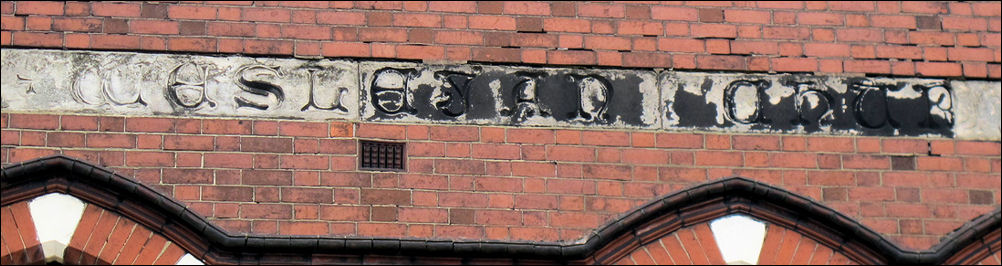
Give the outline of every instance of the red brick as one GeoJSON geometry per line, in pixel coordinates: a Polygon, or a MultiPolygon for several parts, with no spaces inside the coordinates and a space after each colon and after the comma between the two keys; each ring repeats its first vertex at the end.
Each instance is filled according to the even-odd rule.
{"type": "Polygon", "coordinates": [[[292,185],[293,176],[291,171],[261,170],[243,170],[242,173],[241,184],[250,185],[292,185]]]}
{"type": "Polygon", "coordinates": [[[215,36],[233,36],[252,37],[256,35],[256,29],[254,24],[246,23],[238,23],[216,22],[208,22],[207,25],[207,34],[215,36]]]}
{"type": "Polygon", "coordinates": [[[814,58],[775,58],[770,62],[773,66],[773,70],[777,71],[786,72],[811,72],[818,71],[818,60],[814,58]]]}
{"type": "Polygon", "coordinates": [[[663,31],[663,27],[661,23],[656,23],[640,21],[618,21],[617,24],[618,34],[625,35],[662,35],[663,31]]]}
{"type": "Polygon", "coordinates": [[[164,136],[164,149],[169,150],[210,151],[214,150],[214,138],[211,136],[196,136],[174,135],[164,136]]]}
{"type": "Polygon", "coordinates": [[[552,212],[548,214],[551,222],[551,226],[556,226],[572,228],[593,228],[599,224],[601,218],[597,215],[588,213],[570,212],[552,212]]]}
{"type": "Polygon", "coordinates": [[[704,51],[705,44],[705,40],[682,38],[658,38],[658,49],[663,51],[680,52],[694,52],[699,53],[704,51]]]}
{"type": "MultiPolygon", "coordinates": [[[[911,31],[913,32],[908,32],[907,36],[909,43],[920,44],[925,44],[942,45],[946,46],[954,44],[954,34],[947,32],[916,31],[911,31]]],[[[890,38],[887,39],[890,41],[890,38]]]]}
{"type": "Polygon", "coordinates": [[[737,38],[737,29],[734,25],[720,24],[695,24],[691,25],[692,35],[693,37],[702,38],[708,37],[727,38],[737,38]]]}
{"type": "Polygon", "coordinates": [[[796,168],[813,168],[817,167],[817,156],[813,154],[807,153],[771,153],[769,161],[770,165],[775,167],[796,168]]]}
{"type": "Polygon", "coordinates": [[[399,221],[404,222],[427,223],[447,223],[450,217],[448,212],[446,209],[432,208],[400,208],[398,211],[398,217],[399,221]]]}
{"type": "Polygon", "coordinates": [[[876,46],[876,56],[879,58],[889,58],[912,59],[922,59],[923,56],[922,49],[918,47],[900,46],[876,46]]]}
{"type": "Polygon", "coordinates": [[[212,20],[216,18],[217,8],[214,7],[204,6],[172,5],[168,7],[167,14],[168,17],[174,19],[189,19],[208,20],[212,20]]]}
{"type": "Polygon", "coordinates": [[[456,174],[465,174],[470,175],[485,174],[485,166],[482,161],[474,160],[464,160],[442,159],[435,159],[435,173],[456,174]]]}
{"type": "Polygon", "coordinates": [[[651,9],[651,17],[656,20],[671,20],[692,21],[697,21],[698,10],[693,8],[668,7],[664,6],[652,6],[651,9]]]}
{"type": "MultiPolygon", "coordinates": [[[[545,18],[543,21],[543,29],[548,32],[573,32],[586,33],[591,31],[591,24],[589,20],[580,19],[562,18],[545,18]]],[[[471,29],[472,27],[472,20],[471,22],[471,29]]]]}
{"type": "Polygon", "coordinates": [[[106,134],[92,133],[87,135],[87,147],[106,148],[135,148],[136,144],[136,135],[120,134],[106,134]]]}
{"type": "Polygon", "coordinates": [[[843,44],[817,43],[805,43],[804,48],[805,54],[809,56],[830,57],[848,57],[850,54],[849,45],[843,44]]]}
{"type": "MultiPolygon", "coordinates": [[[[14,14],[39,15],[63,15],[64,7],[64,3],[60,2],[46,1],[28,1],[24,2],[17,2],[17,8],[14,14]]],[[[8,14],[8,10],[6,6],[3,14],[8,14]]]]}
{"type": "MultiPolygon", "coordinates": [[[[995,156],[999,156],[1000,152],[1000,144],[996,142],[986,142],[964,141],[959,141],[955,143],[956,147],[957,154],[968,155],[995,156]]],[[[944,154],[943,152],[938,154],[944,154]]]]}
{"type": "Polygon", "coordinates": [[[393,25],[401,27],[441,27],[442,23],[442,16],[438,15],[430,14],[413,14],[402,13],[398,14],[393,14],[393,25]]]}
{"type": "Polygon", "coordinates": [[[254,155],[248,154],[215,153],[214,153],[206,153],[203,158],[205,167],[237,168],[253,168],[254,155]]]}
{"type": "Polygon", "coordinates": [[[852,153],[854,149],[853,140],[854,139],[842,137],[808,137],[807,147],[809,151],[832,152],[852,153]]]}
{"type": "Polygon", "coordinates": [[[844,16],[840,14],[836,13],[811,13],[805,12],[803,13],[797,13],[797,20],[799,24],[806,25],[844,25],[844,16]]]}
{"type": "MultiPolygon", "coordinates": [[[[152,118],[130,117],[126,119],[125,130],[131,132],[158,132],[165,133],[174,131],[174,120],[163,118],[152,118]]],[[[64,126],[65,128],[67,118],[63,117],[64,126]]]]}
{"type": "Polygon", "coordinates": [[[201,192],[202,200],[213,201],[247,202],[254,201],[254,192],[253,188],[249,187],[225,186],[203,186],[201,192]]]}
{"type": "Polygon", "coordinates": [[[701,151],[695,153],[695,162],[697,165],[710,166],[740,166],[742,163],[742,154],[739,152],[706,151],[701,151]]]}
{"type": "Polygon", "coordinates": [[[763,37],[767,39],[774,39],[797,40],[807,40],[810,36],[810,30],[806,28],[800,27],[763,27],[763,37]]]}
{"type": "Polygon", "coordinates": [[[157,166],[161,167],[166,166],[173,166],[175,161],[172,153],[158,152],[126,152],[126,165],[131,166],[157,166]]]}
{"type": "Polygon", "coordinates": [[[733,136],[733,143],[734,149],[747,150],[768,150],[772,151],[779,150],[780,146],[780,138],[773,136],[733,136]]]}
{"type": "Polygon", "coordinates": [[[636,149],[630,149],[628,150],[624,150],[622,157],[624,163],[633,164],[654,164],[661,165],[669,163],[669,158],[668,154],[664,151],[658,150],[636,149]]]}
{"type": "Polygon", "coordinates": [[[91,10],[94,16],[104,16],[127,17],[137,17],[141,16],[141,8],[140,4],[136,3],[105,3],[100,2],[96,3],[92,3],[91,10]]]}
{"type": "Polygon", "coordinates": [[[443,1],[429,1],[428,6],[429,11],[449,12],[460,13],[477,13],[477,2],[465,2],[443,1]]]}
{"type": "Polygon", "coordinates": [[[516,30],[516,21],[514,18],[505,16],[488,16],[479,15],[475,16],[471,16],[468,18],[469,24],[469,28],[474,29],[499,30],[505,30],[512,31],[516,30]]]}
{"type": "Polygon", "coordinates": [[[48,115],[22,114],[11,114],[8,124],[9,128],[26,129],[54,130],[59,128],[60,120],[60,116],[48,115]]]}
{"type": "Polygon", "coordinates": [[[596,157],[594,148],[584,147],[556,146],[548,146],[546,149],[546,157],[548,160],[563,161],[590,162],[595,161],[596,157]]]}
{"type": "Polygon", "coordinates": [[[724,12],[724,17],[727,22],[738,23],[744,23],[767,24],[770,22],[771,14],[766,11],[743,10],[731,9],[725,9],[724,12]]]}
{"type": "Polygon", "coordinates": [[[487,207],[488,199],[486,194],[465,193],[455,192],[444,192],[439,194],[439,206],[448,207],[458,207],[481,208],[487,207]]]}
{"type": "Polygon", "coordinates": [[[396,53],[399,58],[411,59],[434,60],[439,60],[444,58],[444,47],[429,46],[407,45],[400,45],[396,47],[396,53]]]}
{"type": "Polygon", "coordinates": [[[888,16],[876,15],[871,17],[872,25],[876,27],[897,28],[905,28],[912,29],[916,28],[916,21],[914,16],[896,16],[898,15],[888,16]]]}
{"type": "Polygon", "coordinates": [[[808,184],[812,185],[835,186],[849,186],[855,184],[855,179],[852,174],[847,172],[827,171],[810,171],[808,177],[808,184]]]}
{"type": "Polygon", "coordinates": [[[241,218],[264,219],[292,219],[292,205],[280,204],[263,204],[255,203],[253,204],[240,204],[240,214],[241,218]]]}
{"type": "Polygon", "coordinates": [[[738,54],[760,54],[758,55],[767,54],[767,55],[774,54],[778,54],[779,50],[777,42],[763,41],[732,41],[730,44],[731,53],[738,54]]]}
{"type": "Polygon", "coordinates": [[[697,56],[697,63],[700,68],[722,70],[743,70],[747,68],[747,59],[742,56],[720,55],[713,55],[709,56],[697,56]]]}
{"type": "Polygon", "coordinates": [[[843,163],[843,167],[847,169],[890,169],[890,158],[883,156],[871,156],[849,155],[844,155],[842,158],[843,163]]]}
{"type": "Polygon", "coordinates": [[[386,125],[367,123],[361,123],[357,133],[358,137],[365,138],[399,139],[405,139],[405,135],[406,129],[404,126],[394,125],[386,125]]]}
{"type": "Polygon", "coordinates": [[[291,188],[285,187],[281,189],[281,198],[282,202],[308,203],[323,204],[328,204],[333,203],[333,190],[328,188],[291,188]]]}
{"type": "Polygon", "coordinates": [[[631,166],[617,165],[601,165],[587,164],[582,166],[582,172],[584,177],[589,178],[613,179],[622,180],[627,180],[631,179],[631,166]]]}
{"type": "Polygon", "coordinates": [[[516,160],[521,158],[521,148],[517,145],[493,144],[474,144],[472,147],[472,152],[473,158],[482,159],[493,159],[516,160]]]}
{"type": "Polygon", "coordinates": [[[959,171],[963,169],[963,164],[962,160],[958,158],[942,157],[918,157],[916,162],[918,170],[945,171],[959,171]]]}
{"type": "Polygon", "coordinates": [[[703,147],[703,136],[695,134],[669,133],[658,133],[656,136],[656,146],[660,148],[677,148],[698,149],[703,147]]]}
{"type": "Polygon", "coordinates": [[[942,26],[944,30],[978,31],[983,31],[987,30],[988,26],[986,19],[984,18],[952,16],[942,16],[942,26]]]}
{"type": "Polygon", "coordinates": [[[503,10],[504,14],[527,15],[535,15],[546,16],[550,15],[550,3],[532,2],[505,2],[503,6],[503,10]]]}
{"type": "Polygon", "coordinates": [[[287,169],[302,169],[325,170],[329,169],[329,165],[330,161],[327,156],[298,155],[282,155],[280,158],[280,168],[287,169]]]}
{"type": "Polygon", "coordinates": [[[890,62],[883,60],[855,60],[851,61],[845,61],[844,64],[845,72],[866,73],[882,73],[886,74],[891,72],[890,62]]]}
{"type": "Polygon", "coordinates": [[[246,21],[265,22],[289,22],[291,19],[291,14],[290,10],[286,9],[276,8],[242,8],[242,14],[241,18],[246,21]]]}

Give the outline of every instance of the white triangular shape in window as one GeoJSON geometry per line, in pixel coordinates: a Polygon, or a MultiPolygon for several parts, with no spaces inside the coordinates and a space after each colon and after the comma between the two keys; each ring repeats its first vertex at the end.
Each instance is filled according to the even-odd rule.
{"type": "Polygon", "coordinates": [[[744,215],[729,215],[715,220],[710,223],[710,227],[713,233],[724,261],[730,265],[756,265],[766,233],[765,223],[753,219],[744,215]]]}
{"type": "Polygon", "coordinates": [[[41,244],[46,263],[53,262],[63,263],[63,257],[65,249],[69,244],[72,237],[82,216],[85,207],[85,203],[75,197],[65,194],[55,193],[51,193],[32,199],[29,203],[29,208],[36,231],[38,239],[41,244]]]}

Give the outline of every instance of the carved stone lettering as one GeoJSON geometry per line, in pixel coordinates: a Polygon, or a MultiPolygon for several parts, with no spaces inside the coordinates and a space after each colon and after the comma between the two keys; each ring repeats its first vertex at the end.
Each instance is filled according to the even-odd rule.
{"type": "Polygon", "coordinates": [[[405,113],[415,113],[414,109],[408,105],[409,91],[407,84],[412,75],[414,75],[414,70],[386,68],[378,71],[374,73],[374,79],[371,86],[371,100],[373,105],[380,111],[388,114],[405,113]]]}
{"type": "Polygon", "coordinates": [[[521,80],[514,86],[513,91],[515,98],[515,110],[512,115],[511,113],[513,122],[520,123],[530,117],[537,116],[548,117],[549,113],[542,110],[538,107],[537,97],[538,83],[540,78],[546,75],[545,73],[517,72],[516,74],[521,80]]]}
{"type": "Polygon", "coordinates": [[[945,84],[938,84],[930,87],[927,87],[919,85],[926,93],[926,95],[930,103],[930,126],[937,127],[948,127],[954,125],[954,115],[952,110],[953,106],[953,98],[951,93],[945,84]]]}
{"type": "Polygon", "coordinates": [[[172,105],[188,108],[197,108],[204,104],[208,104],[211,107],[215,107],[216,103],[212,100],[208,98],[206,91],[206,82],[208,79],[208,66],[200,66],[193,63],[185,63],[176,67],[169,73],[166,88],[166,95],[172,105]]]}
{"type": "Polygon", "coordinates": [[[747,124],[759,122],[763,90],[767,89],[771,84],[769,81],[761,80],[752,81],[742,80],[731,82],[725,90],[725,106],[729,118],[734,121],[740,123],[747,124]]]}
{"type": "Polygon", "coordinates": [[[242,67],[237,71],[238,75],[237,85],[244,91],[260,97],[250,96],[251,97],[238,95],[234,99],[239,107],[248,107],[260,110],[265,110],[280,105],[285,99],[285,94],[281,87],[272,82],[279,77],[279,72],[274,68],[262,65],[251,65],[242,67]]]}
{"type": "Polygon", "coordinates": [[[600,121],[606,121],[608,118],[606,112],[609,99],[613,96],[613,89],[611,84],[601,76],[593,75],[581,76],[583,75],[569,75],[568,77],[576,86],[579,92],[578,107],[576,113],[569,115],[576,120],[587,122],[600,121]]]}
{"type": "Polygon", "coordinates": [[[799,124],[803,125],[807,131],[815,131],[819,129],[822,124],[830,124],[834,119],[834,113],[832,107],[832,98],[827,92],[817,89],[815,82],[808,82],[806,83],[800,83],[796,84],[796,90],[795,105],[797,109],[798,120],[799,124]]]}
{"type": "Polygon", "coordinates": [[[468,107],[468,97],[470,93],[470,89],[469,84],[474,76],[469,74],[449,71],[440,71],[435,73],[435,77],[442,82],[441,94],[432,100],[435,106],[446,115],[454,117],[462,115],[465,113],[468,107]]]}
{"type": "Polygon", "coordinates": [[[329,88],[333,90],[332,96],[331,94],[329,101],[326,101],[322,104],[318,103],[318,95],[316,83],[317,69],[309,68],[307,70],[309,74],[309,97],[307,105],[302,107],[300,111],[306,111],[312,108],[320,110],[334,110],[342,112],[348,112],[347,108],[342,103],[342,99],[344,95],[348,94],[348,89],[344,87],[334,88],[329,88]],[[325,104],[329,104],[329,106],[320,106],[325,104]]]}
{"type": "Polygon", "coordinates": [[[1000,82],[996,80],[954,80],[948,79],[791,74],[687,72],[656,69],[601,69],[582,67],[547,67],[511,65],[437,64],[359,60],[300,59],[257,57],[56,50],[15,48],[2,50],[0,104],[5,112],[56,112],[140,116],[197,116],[298,119],[321,121],[339,120],[400,123],[465,124],[522,127],[553,127],[806,134],[952,137],[965,139],[998,140],[1000,132],[1000,82]]]}
{"type": "Polygon", "coordinates": [[[884,126],[887,121],[887,112],[886,97],[887,91],[893,87],[885,84],[875,84],[869,80],[864,79],[862,80],[854,80],[849,83],[849,88],[857,93],[856,99],[853,105],[853,113],[858,123],[864,127],[869,128],[879,128],[884,126]]]}
{"type": "MultiPolygon", "coordinates": [[[[135,104],[146,105],[142,98],[138,87],[133,84],[130,80],[129,74],[124,72],[119,67],[111,70],[105,80],[103,88],[104,95],[110,103],[118,105],[124,105],[135,104]]],[[[134,68],[147,68],[147,65],[135,65],[134,68]]]]}
{"type": "MultiPolygon", "coordinates": [[[[99,69],[89,68],[83,72],[74,80],[73,87],[73,99],[81,103],[96,105],[112,104],[113,105],[129,105],[133,104],[146,105],[142,98],[138,88],[135,87],[128,79],[129,77],[119,69],[114,69],[107,71],[103,76],[99,69]]],[[[134,67],[140,68],[143,66],[135,66],[134,67]]]]}

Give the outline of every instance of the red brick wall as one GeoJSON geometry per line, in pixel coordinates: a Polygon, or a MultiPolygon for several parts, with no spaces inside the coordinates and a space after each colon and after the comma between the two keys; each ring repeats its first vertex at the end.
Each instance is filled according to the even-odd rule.
{"type": "Polygon", "coordinates": [[[721,265],[726,264],[722,257],[708,224],[705,223],[680,229],[648,244],[634,251],[620,260],[615,264],[622,265],[721,265]]]}
{"type": "Polygon", "coordinates": [[[852,261],[843,254],[817,242],[795,231],[789,230],[779,226],[769,225],[759,258],[758,264],[765,265],[833,265],[859,264],[852,261]]]}
{"type": "Polygon", "coordinates": [[[745,135],[456,126],[400,125],[364,123],[286,121],[17,114],[3,114],[2,161],[7,164],[59,153],[98,163],[161,189],[233,233],[336,235],[551,241],[579,239],[588,231],[646,201],[710,180],[735,175],[748,177],[807,196],[856,219],[907,248],[925,249],[970,219],[997,208],[1000,201],[1000,143],[907,138],[745,135]],[[357,171],[355,139],[407,140],[409,158],[407,172],[357,171]]]}
{"type": "MultiPolygon", "coordinates": [[[[116,213],[88,204],[63,256],[63,264],[93,265],[98,264],[139,264],[173,265],[187,252],[164,237],[137,223],[116,213]]],[[[1,208],[4,226],[2,231],[3,245],[0,249],[3,264],[37,264],[45,262],[27,201],[23,201],[1,208]]]]}
{"type": "Polygon", "coordinates": [[[44,256],[36,232],[28,206],[27,202],[21,202],[0,208],[0,221],[3,225],[0,231],[0,262],[6,265],[36,263],[42,261],[44,256]]]}
{"type": "Polygon", "coordinates": [[[120,215],[89,204],[84,211],[77,228],[64,255],[64,263],[88,265],[101,264],[122,264],[139,265],[143,264],[174,265],[186,252],[177,245],[168,240],[158,233],[153,232],[148,228],[120,215]]]}
{"type": "MultiPolygon", "coordinates": [[[[814,199],[859,221],[906,248],[927,249],[963,223],[1000,206],[1000,143],[933,138],[851,137],[734,134],[357,123],[338,121],[326,123],[275,120],[54,115],[3,113],[1,163],[8,164],[59,153],[88,160],[133,177],[180,200],[232,233],[368,236],[545,241],[574,240],[639,204],[708,180],[735,175],[749,177],[814,199]],[[410,158],[407,172],[373,172],[356,170],[356,139],[407,140],[410,158]]],[[[647,67],[708,70],[889,74],[893,75],[1000,78],[1000,18],[998,2],[688,2],[638,3],[512,2],[187,2],[179,3],[2,2],[2,46],[105,50],[128,50],[219,53],[278,56],[379,58],[562,65],[647,67]]]]}
{"type": "Polygon", "coordinates": [[[753,71],[895,74],[899,75],[987,77],[1002,77],[1000,46],[1000,6],[998,2],[762,2],[744,1],[722,2],[687,2],[679,1],[615,3],[535,2],[454,2],[346,1],[332,2],[238,1],[226,2],[140,3],[3,2],[2,46],[18,46],[110,50],[133,50],[341,57],[413,59],[567,65],[588,65],[753,71]]]}

